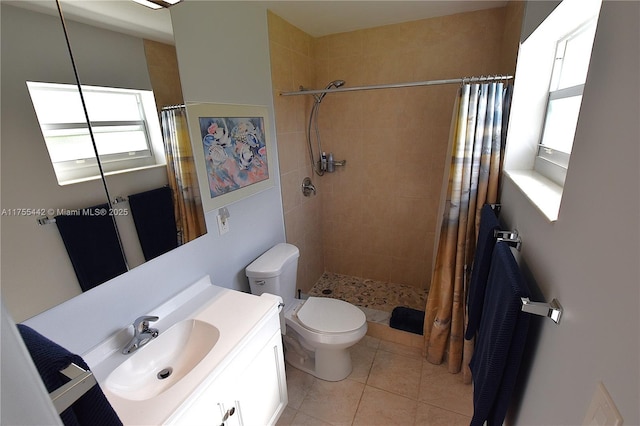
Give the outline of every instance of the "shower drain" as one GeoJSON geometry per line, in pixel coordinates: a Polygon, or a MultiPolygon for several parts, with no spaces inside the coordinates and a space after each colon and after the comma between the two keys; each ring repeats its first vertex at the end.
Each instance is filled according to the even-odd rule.
{"type": "Polygon", "coordinates": [[[174,370],[170,367],[168,367],[161,370],[161,371],[157,373],[157,378],[161,380],[168,378],[172,373],[173,371],[174,370]]]}

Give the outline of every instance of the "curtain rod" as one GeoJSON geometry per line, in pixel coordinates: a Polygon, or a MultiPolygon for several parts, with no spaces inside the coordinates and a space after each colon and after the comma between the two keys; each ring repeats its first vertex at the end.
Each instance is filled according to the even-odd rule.
{"type": "Polygon", "coordinates": [[[513,79],[514,76],[506,75],[504,76],[470,77],[451,79],[433,80],[402,83],[385,84],[335,88],[331,89],[324,89],[310,90],[302,88],[299,91],[283,92],[279,93],[282,96],[309,95],[327,93],[383,89],[438,85],[483,82],[513,79]]]}
{"type": "Polygon", "coordinates": [[[167,110],[178,109],[185,108],[185,104],[180,104],[178,105],[171,105],[165,106],[161,108],[163,111],[167,110]]]}

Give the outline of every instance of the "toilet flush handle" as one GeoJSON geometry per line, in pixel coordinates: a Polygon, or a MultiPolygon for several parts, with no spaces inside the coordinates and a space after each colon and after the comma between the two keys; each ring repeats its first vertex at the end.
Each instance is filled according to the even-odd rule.
{"type": "Polygon", "coordinates": [[[266,281],[264,280],[258,280],[254,283],[257,285],[261,285],[261,286],[266,284],[266,281]]]}

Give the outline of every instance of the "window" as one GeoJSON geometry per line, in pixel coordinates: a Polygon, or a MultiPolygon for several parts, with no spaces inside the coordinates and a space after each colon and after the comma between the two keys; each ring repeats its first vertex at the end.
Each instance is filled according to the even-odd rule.
{"type": "MultiPolygon", "coordinates": [[[[156,159],[153,141],[162,145],[161,135],[152,91],[148,91],[87,86],[82,86],[82,93],[85,100],[93,134],[103,171],[107,173],[120,172],[164,163],[164,158],[156,159]]],[[[99,171],[93,146],[77,86],[73,85],[27,82],[29,91],[59,185],[63,185],[98,177],[99,171]]]]}
{"type": "Polygon", "coordinates": [[[565,179],[573,144],[591,53],[596,27],[595,17],[558,41],[555,50],[555,57],[548,95],[545,118],[534,169],[563,187],[565,179]]]}

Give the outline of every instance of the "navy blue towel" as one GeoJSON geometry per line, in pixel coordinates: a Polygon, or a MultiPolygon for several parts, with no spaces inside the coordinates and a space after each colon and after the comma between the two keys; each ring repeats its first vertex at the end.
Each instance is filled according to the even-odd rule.
{"type": "MultiPolygon", "coordinates": [[[[89,370],[88,366],[80,356],[73,354],[40,334],[26,325],[18,324],[18,329],[39,373],[48,392],[52,392],[71,380],[59,372],[73,363],[84,369],[89,370]]],[[[99,387],[97,383],[73,404],[59,415],[65,425],[110,426],[122,425],[122,423],[99,387]]]]}
{"type": "Polygon", "coordinates": [[[147,261],[178,247],[178,235],[174,208],[172,191],[168,186],[135,194],[129,196],[129,203],[144,256],[147,261]]]}
{"type": "Polygon", "coordinates": [[[529,314],[521,312],[521,297],[530,297],[528,287],[507,243],[497,242],[494,249],[484,302],[484,308],[474,352],[470,364],[474,385],[473,397],[474,405],[474,412],[471,425],[482,426],[486,420],[489,426],[502,425],[505,417],[514,388],[526,340],[529,324],[529,314]]]}
{"type": "Polygon", "coordinates": [[[467,306],[468,306],[468,319],[467,328],[465,334],[465,339],[470,340],[474,337],[479,327],[482,314],[486,286],[490,268],[492,256],[496,240],[494,236],[494,231],[500,229],[500,225],[497,217],[490,205],[486,204],[481,208],[481,216],[478,234],[478,240],[472,270],[469,287],[467,306]]]}
{"type": "Polygon", "coordinates": [[[82,290],[86,291],[127,271],[127,267],[113,221],[112,216],[108,214],[109,210],[109,204],[100,205],[80,210],[78,215],[60,215],[55,217],[57,226],[67,251],[82,290]]]}
{"type": "Polygon", "coordinates": [[[390,320],[389,327],[409,332],[416,334],[423,335],[425,312],[407,307],[400,306],[393,309],[390,320]]]}

